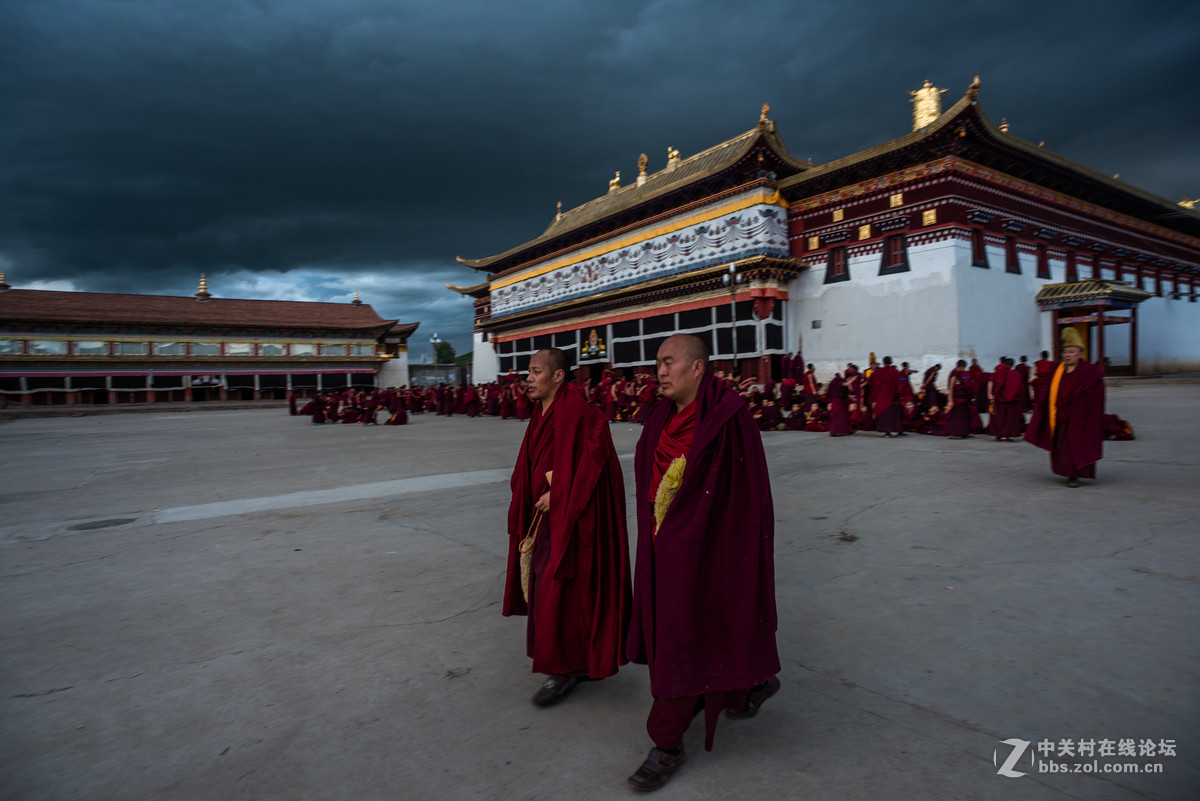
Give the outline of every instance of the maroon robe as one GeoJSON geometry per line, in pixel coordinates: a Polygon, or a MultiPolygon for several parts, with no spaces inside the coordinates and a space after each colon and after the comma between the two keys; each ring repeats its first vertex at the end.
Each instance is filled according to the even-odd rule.
{"type": "Polygon", "coordinates": [[[848,408],[849,392],[844,383],[844,379],[838,374],[829,383],[826,395],[829,411],[829,432],[832,437],[844,436],[854,433],[848,408]]]}
{"type": "Polygon", "coordinates": [[[974,395],[974,387],[971,373],[964,369],[956,368],[951,371],[949,382],[949,390],[951,406],[946,415],[946,435],[951,437],[964,438],[972,436],[972,402],[974,395]]]}
{"type": "Polygon", "coordinates": [[[873,371],[868,381],[870,396],[876,423],[876,431],[883,433],[902,433],[903,412],[899,397],[900,373],[893,365],[883,365],[873,371]]]}
{"type": "Polygon", "coordinates": [[[1023,439],[1038,447],[1051,451],[1051,468],[1056,474],[1069,478],[1095,478],[1095,463],[1101,459],[1104,439],[1104,420],[1105,389],[1102,369],[1097,365],[1081,360],[1073,372],[1063,372],[1055,397],[1051,398],[1052,372],[1045,393],[1036,405],[1023,439]],[[1049,408],[1052,401],[1056,407],[1055,427],[1051,430],[1049,408]]]}
{"type": "Polygon", "coordinates": [[[1026,362],[1020,362],[1012,368],[1019,376],[1021,384],[1021,388],[1017,398],[1018,402],[1018,407],[1022,413],[1030,412],[1032,406],[1030,395],[1030,384],[1031,368],[1026,362]]]}
{"type": "Polygon", "coordinates": [[[1019,406],[1019,394],[1021,390],[1020,374],[1003,363],[992,374],[992,409],[987,430],[990,435],[999,438],[1009,438],[1020,437],[1024,430],[1024,418],[1019,406]]]}
{"type": "MultiPolygon", "coordinates": [[[[652,504],[648,499],[658,442],[676,408],[674,402],[664,398],[652,408],[636,450],[635,464],[638,535],[633,618],[629,629],[628,654],[632,661],[649,665],[652,695],[663,699],[739,691],[773,676],[781,670],[775,636],[777,625],[773,556],[774,515],[767,465],[760,435],[743,400],[706,372],[699,387],[696,426],[679,492],[654,534],[652,504]]],[[[715,725],[716,710],[709,703],[710,727],[715,725]]]]}
{"type": "Polygon", "coordinates": [[[1049,388],[1050,383],[1056,364],[1053,360],[1039,359],[1034,364],[1034,375],[1031,383],[1034,395],[1033,401],[1035,404],[1040,401],[1049,388]]]}
{"type": "Polygon", "coordinates": [[[547,412],[536,402],[511,479],[512,497],[508,515],[509,555],[502,615],[528,615],[527,645],[535,673],[579,675],[601,678],[613,675],[627,660],[624,649],[631,607],[630,568],[622,472],[606,421],[575,389],[564,383],[547,412]],[[536,501],[549,489],[550,509],[537,528],[529,603],[522,594],[518,547],[533,525],[536,501]],[[552,483],[547,481],[546,472],[553,471],[552,483]]]}

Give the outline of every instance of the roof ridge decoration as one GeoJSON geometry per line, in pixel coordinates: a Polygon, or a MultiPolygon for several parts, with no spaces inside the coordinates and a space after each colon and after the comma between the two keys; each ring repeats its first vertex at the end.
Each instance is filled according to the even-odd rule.
{"type": "Polygon", "coordinates": [[[480,259],[466,259],[457,255],[456,262],[474,269],[499,273],[493,266],[537,245],[545,243],[583,227],[716,174],[734,164],[746,154],[760,138],[764,138],[779,159],[797,172],[813,169],[813,165],[792,156],[776,130],[775,123],[765,116],[770,106],[766,104],[755,127],[683,159],[679,159],[679,151],[672,147],[668,147],[668,163],[662,170],[647,174],[646,180],[619,187],[611,187],[609,192],[556,216],[540,236],[494,256],[480,259]]]}

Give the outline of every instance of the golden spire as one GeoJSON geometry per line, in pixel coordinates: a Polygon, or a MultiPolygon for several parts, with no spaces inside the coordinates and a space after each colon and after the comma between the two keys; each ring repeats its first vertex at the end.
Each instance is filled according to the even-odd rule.
{"type": "Polygon", "coordinates": [[[637,185],[643,185],[647,179],[647,174],[646,170],[648,165],[648,156],[643,152],[638,159],[639,174],[637,180],[637,185]]]}
{"type": "Polygon", "coordinates": [[[969,86],[966,95],[971,102],[975,102],[977,98],[981,83],[979,74],[975,74],[973,81],[969,86]]]}
{"type": "MultiPolygon", "coordinates": [[[[1195,210],[1197,200],[1184,197],[1177,205],[1190,210],[1195,210]]],[[[4,278],[2,273],[0,273],[0,283],[3,283],[4,278]]]]}
{"type": "Polygon", "coordinates": [[[557,201],[557,210],[555,220],[561,219],[562,215],[562,201],[557,201]]]}
{"type": "Polygon", "coordinates": [[[922,89],[910,92],[910,96],[913,107],[913,131],[918,131],[935,121],[942,114],[941,97],[947,90],[934,87],[929,80],[925,80],[922,89]]]}
{"type": "Polygon", "coordinates": [[[1006,117],[1002,117],[1002,120],[999,129],[1001,132],[1008,133],[1010,126],[1006,117]]]}
{"type": "Polygon", "coordinates": [[[672,169],[680,162],[680,154],[679,150],[672,147],[673,146],[668,146],[667,151],[668,161],[667,168],[672,169]]]}
{"type": "Polygon", "coordinates": [[[211,299],[211,295],[208,291],[205,274],[201,273],[198,292],[195,295],[199,300],[204,301],[211,299]]]}
{"type": "Polygon", "coordinates": [[[359,296],[359,291],[355,289],[354,296],[352,301],[352,305],[358,306],[363,304],[362,303],[359,296]]]}
{"type": "Polygon", "coordinates": [[[609,193],[614,192],[620,188],[620,172],[616,171],[614,179],[609,180],[609,193]]]}
{"type": "Polygon", "coordinates": [[[6,279],[6,274],[4,271],[0,271],[0,291],[5,291],[11,289],[11,285],[7,284],[6,279]]]}

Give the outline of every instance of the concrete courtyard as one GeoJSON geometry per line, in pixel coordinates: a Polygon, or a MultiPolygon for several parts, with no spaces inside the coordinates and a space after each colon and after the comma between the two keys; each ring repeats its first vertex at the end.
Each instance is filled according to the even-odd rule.
{"type": "MultiPolygon", "coordinates": [[[[638,795],[624,783],[651,747],[643,726],[650,699],[646,668],[632,665],[547,710],[529,704],[538,682],[524,653],[524,619],[501,617],[508,477],[525,426],[515,421],[415,416],[407,427],[315,426],[281,408],[14,419],[0,425],[0,799],[122,800],[610,799],[638,795]]],[[[783,689],[753,721],[721,721],[713,753],[705,753],[699,724],[688,735],[689,762],[656,797],[666,799],[1200,799],[1200,541],[1200,383],[1132,381],[1109,388],[1109,409],[1132,422],[1138,440],[1107,444],[1098,480],[1071,490],[1049,472],[1049,455],[1024,443],[792,433],[765,433],[777,517],[776,555],[783,689]],[[1154,755],[1100,755],[1103,741],[1128,741],[1154,755]],[[1005,739],[1031,743],[1001,775],[1016,747],[1005,739]],[[1162,772],[1111,772],[1127,763],[1162,772]],[[1097,755],[1078,756],[1089,740],[1097,755]]],[[[612,425],[629,495],[637,426],[612,425]]]]}

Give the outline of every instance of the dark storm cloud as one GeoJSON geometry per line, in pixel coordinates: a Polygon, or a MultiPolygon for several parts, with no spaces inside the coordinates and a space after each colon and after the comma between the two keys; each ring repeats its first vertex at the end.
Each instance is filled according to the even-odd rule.
{"type": "Polygon", "coordinates": [[[824,162],[894,138],[909,130],[908,92],[928,78],[957,100],[976,71],[983,75],[982,107],[994,118],[1007,117],[1017,134],[1169,199],[1200,193],[1200,165],[1194,144],[1200,116],[1196,99],[1198,4],[1070,3],[899,3],[537,2],[231,2],[114,2],[47,0],[5,5],[0,17],[0,260],[16,285],[62,280],[81,290],[187,293],[202,270],[225,296],[345,298],[357,288],[384,316],[423,320],[421,335],[437,332],[468,348],[470,303],[444,290],[444,282],[474,283],[479,276],[453,263],[455,255],[482,258],[539,235],[561,199],[568,208],[601,194],[615,169],[631,180],[641,151],[660,169],[668,144],[690,154],[752,127],[764,99],[794,155],[824,162]]]}

